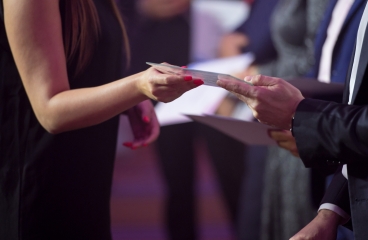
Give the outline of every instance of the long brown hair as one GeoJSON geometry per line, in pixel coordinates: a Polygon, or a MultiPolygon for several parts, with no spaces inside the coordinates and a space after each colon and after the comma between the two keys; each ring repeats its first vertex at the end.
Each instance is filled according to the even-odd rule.
{"type": "MultiPolygon", "coordinates": [[[[74,74],[77,75],[87,64],[93,52],[94,46],[99,37],[100,27],[99,17],[95,6],[93,0],[65,0],[65,11],[64,34],[64,40],[66,59],[69,64],[72,60],[76,62],[75,70],[74,74]]],[[[130,50],[128,38],[125,26],[119,11],[114,0],[109,0],[112,8],[121,28],[124,40],[125,51],[128,64],[130,60],[130,50]]]]}

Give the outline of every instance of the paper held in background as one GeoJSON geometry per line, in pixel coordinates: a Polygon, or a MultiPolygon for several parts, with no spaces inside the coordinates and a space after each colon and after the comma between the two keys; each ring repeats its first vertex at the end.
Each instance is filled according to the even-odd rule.
{"type": "MultiPolygon", "coordinates": [[[[202,85],[184,94],[179,98],[169,103],[158,103],[155,108],[157,116],[161,126],[183,123],[192,121],[191,119],[183,115],[184,114],[202,115],[203,114],[214,114],[221,101],[229,92],[221,88],[202,85]]],[[[192,69],[204,71],[215,72],[225,74],[229,74],[242,71],[248,67],[253,62],[254,58],[253,54],[248,53],[235,57],[220,59],[197,63],[193,63],[188,66],[188,69],[192,69]]]]}
{"type": "Polygon", "coordinates": [[[226,134],[236,139],[245,144],[250,145],[276,145],[276,142],[268,136],[268,130],[273,128],[269,126],[256,122],[238,120],[238,119],[231,118],[212,115],[206,115],[202,116],[196,115],[186,115],[191,119],[214,128],[225,134],[226,134]]]}
{"type": "Polygon", "coordinates": [[[321,82],[315,79],[301,78],[296,78],[294,79],[288,79],[287,81],[294,86],[300,90],[302,94],[306,97],[318,97],[322,96],[340,95],[342,96],[344,89],[344,84],[338,83],[327,83],[321,82]]]}

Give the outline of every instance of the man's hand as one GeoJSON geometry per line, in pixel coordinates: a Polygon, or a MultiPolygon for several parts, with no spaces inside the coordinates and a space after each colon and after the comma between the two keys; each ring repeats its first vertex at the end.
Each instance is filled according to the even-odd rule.
{"type": "Polygon", "coordinates": [[[291,126],[291,121],[296,109],[298,105],[304,98],[299,90],[283,79],[276,78],[260,75],[250,77],[246,77],[245,80],[253,84],[255,86],[252,86],[244,82],[228,79],[218,79],[217,84],[222,87],[235,94],[238,98],[246,103],[250,107],[253,112],[254,117],[258,119],[262,123],[282,129],[288,130],[291,126]]]}
{"type": "Polygon", "coordinates": [[[342,217],[332,211],[328,210],[321,210],[315,218],[305,227],[289,240],[336,240],[337,232],[337,228],[341,221],[342,221],[342,217]]]}
{"type": "Polygon", "coordinates": [[[298,151],[295,139],[289,130],[270,130],[269,133],[270,137],[276,141],[279,147],[283,148],[287,150],[293,155],[296,157],[300,157],[298,151]]]}

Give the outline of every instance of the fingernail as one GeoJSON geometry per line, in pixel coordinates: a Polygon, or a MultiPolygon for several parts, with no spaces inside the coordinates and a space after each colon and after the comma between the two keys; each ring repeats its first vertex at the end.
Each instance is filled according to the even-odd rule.
{"type": "Polygon", "coordinates": [[[244,81],[251,81],[252,77],[250,76],[246,76],[244,79],[244,81]]]}
{"type": "Polygon", "coordinates": [[[190,76],[184,76],[184,80],[187,81],[191,81],[194,79],[190,76]]]}
{"type": "Polygon", "coordinates": [[[181,68],[187,68],[187,66],[181,66],[181,68]]]}
{"type": "Polygon", "coordinates": [[[150,118],[148,116],[144,116],[142,119],[145,123],[149,123],[150,122],[150,118]]]}
{"type": "Polygon", "coordinates": [[[133,144],[130,142],[126,142],[122,144],[124,145],[123,146],[130,148],[131,148],[133,144]]]}
{"type": "Polygon", "coordinates": [[[193,79],[193,83],[198,86],[205,84],[204,83],[204,81],[199,79],[195,79],[194,81],[193,79]]]}

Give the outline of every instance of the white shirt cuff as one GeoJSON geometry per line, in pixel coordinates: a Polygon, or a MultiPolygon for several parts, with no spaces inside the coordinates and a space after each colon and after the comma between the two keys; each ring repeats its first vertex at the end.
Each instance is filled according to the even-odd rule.
{"type": "Polygon", "coordinates": [[[345,165],[347,164],[343,165],[342,172],[343,176],[347,179],[348,179],[347,169],[347,165],[345,165]]]}
{"type": "Polygon", "coordinates": [[[323,203],[318,210],[318,213],[321,210],[329,210],[334,212],[341,216],[343,219],[342,225],[346,223],[350,220],[350,217],[346,212],[336,205],[329,203],[323,203]]]}

